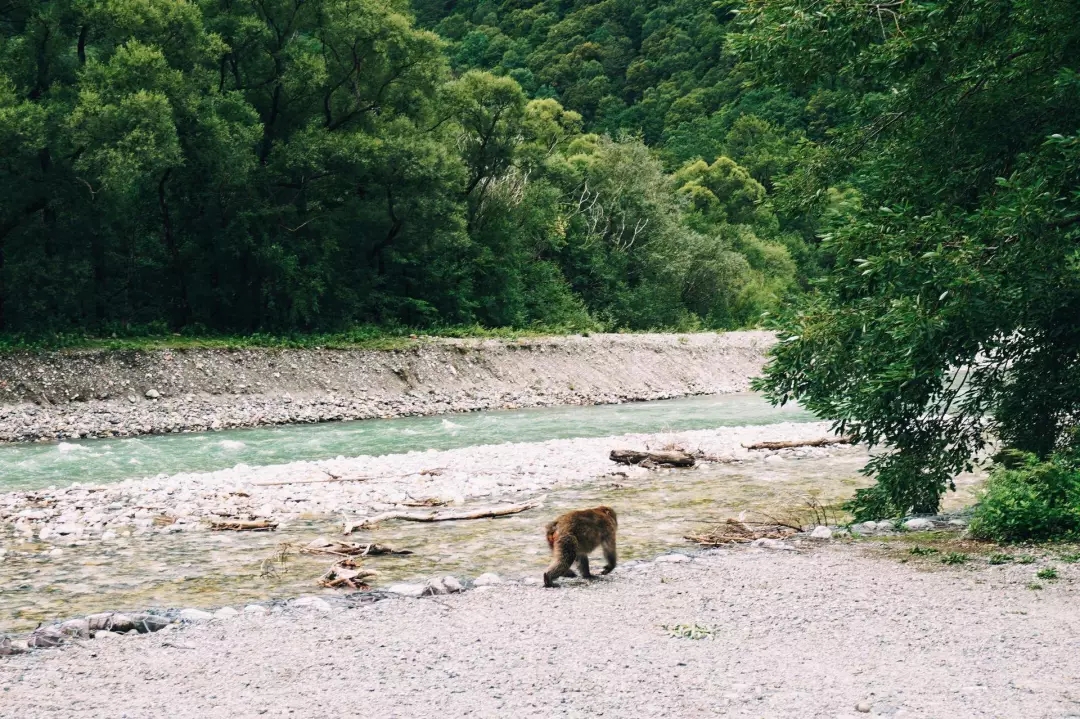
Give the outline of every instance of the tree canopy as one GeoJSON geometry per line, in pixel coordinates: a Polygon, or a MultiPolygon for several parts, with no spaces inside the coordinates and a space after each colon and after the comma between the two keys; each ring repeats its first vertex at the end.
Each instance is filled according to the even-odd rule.
{"type": "Polygon", "coordinates": [[[814,271],[813,236],[802,215],[770,210],[768,195],[796,152],[805,126],[798,101],[785,91],[756,100],[760,115],[731,109],[744,96],[721,49],[732,14],[701,0],[636,5],[628,2],[439,7],[389,0],[9,0],[0,10],[0,331],[30,333],[74,329],[102,332],[146,325],[196,331],[322,331],[369,323],[420,327],[456,324],[629,328],[744,327],[801,290],[814,271]]]}
{"type": "Polygon", "coordinates": [[[823,241],[835,264],[803,302],[778,316],[782,341],[761,385],[776,402],[795,398],[863,442],[890,447],[867,465],[880,481],[876,487],[859,493],[853,507],[864,516],[935,510],[943,492],[993,435],[1010,447],[1045,458],[1061,445],[1080,414],[1080,7],[1073,1],[958,0],[869,4],[852,0],[748,0],[731,44],[759,76],[834,109],[828,140],[783,181],[806,206],[827,200],[831,193],[848,192],[849,206],[826,229],[823,241]]]}

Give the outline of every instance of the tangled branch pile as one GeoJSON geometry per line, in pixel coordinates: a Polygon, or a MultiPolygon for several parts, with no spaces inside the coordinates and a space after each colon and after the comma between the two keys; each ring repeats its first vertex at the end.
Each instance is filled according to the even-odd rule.
{"type": "Polygon", "coordinates": [[[684,536],[684,538],[705,547],[715,547],[739,543],[748,543],[758,539],[766,538],[773,539],[784,539],[797,533],[797,529],[783,525],[741,521],[731,518],[699,534],[684,536]]]}

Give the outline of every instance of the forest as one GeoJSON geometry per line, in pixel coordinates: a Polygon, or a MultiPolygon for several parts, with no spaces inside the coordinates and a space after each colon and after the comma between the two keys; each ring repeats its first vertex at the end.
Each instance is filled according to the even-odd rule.
{"type": "Polygon", "coordinates": [[[748,326],[802,291],[821,268],[818,238],[824,212],[771,201],[786,174],[827,130],[831,111],[811,96],[780,88],[756,89],[729,42],[737,13],[710,0],[435,4],[357,0],[6,0],[0,17],[0,333],[129,332],[145,328],[183,332],[332,331],[360,325],[428,327],[467,325],[577,329],[732,328],[748,326]]]}

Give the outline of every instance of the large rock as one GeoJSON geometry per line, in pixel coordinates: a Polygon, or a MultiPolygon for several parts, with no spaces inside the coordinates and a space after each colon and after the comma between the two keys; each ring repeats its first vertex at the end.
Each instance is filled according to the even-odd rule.
{"type": "Polygon", "coordinates": [[[904,522],[904,528],[910,531],[924,531],[933,529],[934,525],[932,520],[925,518],[913,518],[904,522]]]}
{"type": "Polygon", "coordinates": [[[240,613],[235,608],[229,607],[223,607],[218,610],[213,615],[215,619],[230,619],[238,615],[240,613]]]}
{"type": "Polygon", "coordinates": [[[832,538],[833,532],[828,526],[816,526],[809,536],[813,539],[818,539],[827,540],[832,538]]]}

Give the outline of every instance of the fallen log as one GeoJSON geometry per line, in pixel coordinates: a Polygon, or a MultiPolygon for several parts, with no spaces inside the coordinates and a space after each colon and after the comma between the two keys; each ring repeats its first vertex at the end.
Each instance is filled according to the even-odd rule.
{"type": "Polygon", "coordinates": [[[851,444],[853,439],[848,436],[824,438],[810,440],[778,441],[768,441],[760,442],[748,445],[741,445],[748,450],[775,450],[800,447],[817,447],[835,444],[851,444]]]}
{"type": "Polygon", "coordinates": [[[278,525],[277,523],[269,520],[229,520],[213,521],[209,522],[211,530],[222,531],[272,531],[276,529],[278,525]]]}
{"type": "Polygon", "coordinates": [[[653,466],[687,467],[694,466],[696,460],[692,455],[680,450],[658,451],[640,451],[624,449],[617,449],[611,451],[609,456],[610,460],[619,464],[653,466]]]}
{"type": "Polygon", "coordinates": [[[545,497],[540,497],[525,503],[473,510],[464,510],[454,511],[438,510],[430,512],[415,512],[393,511],[384,513],[361,519],[356,522],[345,522],[343,526],[343,534],[347,535],[358,529],[368,528],[380,522],[394,520],[421,522],[458,521],[500,517],[520,513],[541,506],[545,497]]]}

